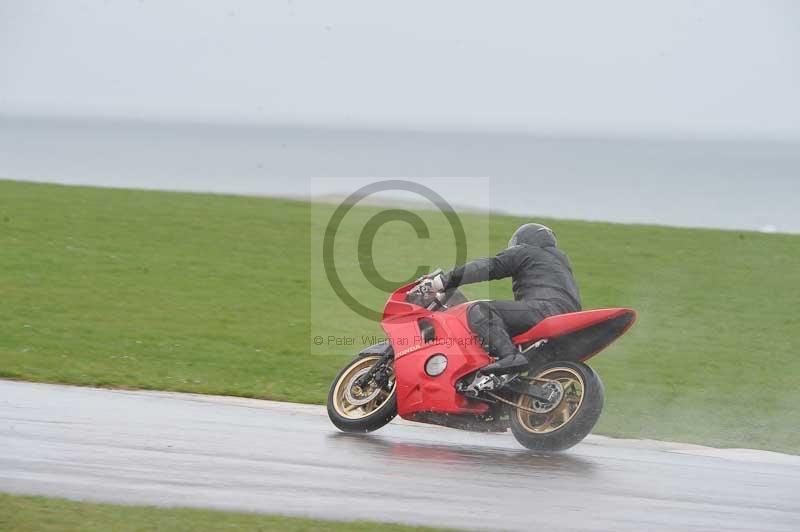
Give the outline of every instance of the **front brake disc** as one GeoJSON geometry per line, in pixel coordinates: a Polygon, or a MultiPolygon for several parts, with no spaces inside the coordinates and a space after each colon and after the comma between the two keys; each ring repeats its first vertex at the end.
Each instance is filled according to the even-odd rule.
{"type": "Polygon", "coordinates": [[[377,386],[367,394],[361,388],[356,386],[357,379],[366,373],[371,369],[368,367],[360,370],[353,375],[344,390],[344,395],[349,404],[356,406],[362,406],[372,401],[380,394],[381,388],[377,386]],[[354,395],[354,388],[359,388],[356,391],[356,395],[354,395]]]}

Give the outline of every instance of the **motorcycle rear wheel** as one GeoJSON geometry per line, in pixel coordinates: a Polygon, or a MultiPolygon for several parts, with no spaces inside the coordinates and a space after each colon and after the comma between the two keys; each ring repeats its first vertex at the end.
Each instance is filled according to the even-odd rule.
{"type": "Polygon", "coordinates": [[[333,382],[329,391],[327,406],[327,410],[330,420],[336,427],[345,432],[370,432],[380,428],[392,420],[397,414],[396,381],[393,374],[389,382],[389,389],[378,388],[373,385],[364,390],[354,384],[356,379],[370,369],[382,357],[375,355],[367,355],[357,357],[341,370],[333,382]]]}
{"type": "Polygon", "coordinates": [[[555,361],[537,369],[535,375],[528,378],[540,385],[549,381],[557,381],[561,391],[559,400],[551,404],[543,404],[529,395],[519,394],[515,397],[510,418],[512,432],[519,443],[531,450],[544,451],[559,451],[572,447],[581,441],[589,434],[599,418],[604,403],[604,387],[600,378],[588,365],[578,362],[555,361]]]}

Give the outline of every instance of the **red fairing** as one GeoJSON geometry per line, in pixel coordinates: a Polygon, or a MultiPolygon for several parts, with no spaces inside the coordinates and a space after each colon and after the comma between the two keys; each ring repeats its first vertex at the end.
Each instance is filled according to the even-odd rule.
{"type": "Polygon", "coordinates": [[[389,319],[395,317],[400,317],[420,312],[425,310],[418,306],[406,302],[406,295],[408,291],[416,285],[416,282],[412,282],[394,291],[391,295],[385,306],[382,319],[382,325],[389,319]]]}
{"type": "MultiPolygon", "coordinates": [[[[468,327],[466,315],[469,302],[437,313],[407,302],[406,294],[416,283],[411,283],[394,292],[386,304],[381,324],[393,346],[395,357],[394,367],[397,385],[398,412],[401,417],[413,419],[415,413],[430,412],[446,414],[480,414],[490,409],[485,403],[468,399],[456,391],[455,386],[458,380],[493,361],[481,346],[477,338],[468,327]],[[441,375],[431,376],[426,373],[425,364],[435,353],[447,356],[447,367],[441,375]],[[422,336],[421,319],[434,329],[435,339],[426,343],[422,336]]],[[[566,360],[585,360],[601,350],[629,328],[635,319],[635,313],[632,309],[618,308],[596,310],[560,315],[547,318],[528,331],[514,338],[515,343],[524,344],[543,339],[566,360]]]]}
{"type": "Polygon", "coordinates": [[[432,412],[457,414],[479,414],[488,411],[488,406],[484,403],[467,399],[455,390],[456,381],[462,377],[481,368],[492,361],[468,327],[465,314],[468,304],[459,305],[442,312],[432,312],[418,306],[404,303],[405,293],[413,284],[394,293],[387,304],[382,325],[392,344],[395,354],[394,366],[397,385],[398,414],[402,417],[410,417],[417,412],[432,412]],[[436,353],[443,353],[449,359],[445,371],[440,375],[431,378],[425,371],[425,362],[436,353]],[[434,328],[436,340],[427,344],[423,342],[419,322],[423,318],[434,328]]]}
{"type": "Polygon", "coordinates": [[[632,309],[624,308],[611,308],[577,312],[564,314],[548,317],[527,331],[513,338],[514,344],[521,344],[546,338],[553,338],[568,334],[587,327],[598,324],[628,313],[636,314],[632,309]]]}
{"type": "Polygon", "coordinates": [[[525,344],[544,339],[559,345],[562,358],[583,361],[593,356],[606,347],[630,328],[635,321],[636,315],[634,310],[627,308],[612,308],[577,312],[558,315],[546,318],[529,330],[517,336],[512,339],[515,344],[525,344]]]}

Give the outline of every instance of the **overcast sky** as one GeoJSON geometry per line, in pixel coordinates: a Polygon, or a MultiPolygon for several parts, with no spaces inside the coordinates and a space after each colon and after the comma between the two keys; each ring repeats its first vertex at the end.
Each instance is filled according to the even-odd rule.
{"type": "Polygon", "coordinates": [[[137,118],[309,123],[355,126],[519,129],[546,132],[800,138],[800,4],[791,1],[523,2],[406,1],[398,2],[198,0],[186,1],[26,1],[0,0],[0,113],[132,116],[137,118]]]}

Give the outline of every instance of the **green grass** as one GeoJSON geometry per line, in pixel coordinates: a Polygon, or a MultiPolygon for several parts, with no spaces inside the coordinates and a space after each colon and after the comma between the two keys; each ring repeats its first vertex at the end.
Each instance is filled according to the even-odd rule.
{"type": "MultiPolygon", "coordinates": [[[[334,374],[361,345],[361,334],[381,334],[377,325],[350,312],[333,294],[321,271],[318,248],[322,232],[334,206],[275,199],[52,186],[0,181],[0,376],[50,382],[174,390],[322,403],[334,374]],[[328,336],[355,335],[355,346],[327,344],[328,336]],[[312,339],[318,335],[327,340],[317,347],[312,339]]],[[[562,247],[572,259],[586,308],[627,305],[639,310],[639,322],[629,333],[591,362],[606,382],[606,406],[597,430],[600,434],[675,440],[722,446],[744,446],[800,453],[800,354],[797,349],[800,326],[800,236],[552,220],[562,247]]],[[[399,280],[410,274],[419,259],[432,266],[453,264],[450,230],[435,212],[419,212],[432,228],[431,240],[419,240],[409,226],[393,221],[378,232],[376,263],[383,276],[399,280]]],[[[380,308],[386,296],[363,281],[353,243],[363,222],[379,210],[375,207],[356,207],[337,238],[337,264],[346,286],[371,307],[380,308]]],[[[464,214],[472,257],[500,250],[522,218],[464,214]]],[[[472,296],[510,298],[510,284],[505,281],[469,290],[472,296]]]]}
{"type": "Polygon", "coordinates": [[[353,522],[339,522],[290,517],[204,510],[163,508],[88,503],[41,497],[19,496],[0,494],[0,530],[7,532],[141,532],[146,531],[183,532],[215,531],[270,532],[318,532],[322,531],[369,532],[377,530],[390,532],[433,531],[442,529],[424,528],[359,521],[353,522]]]}

